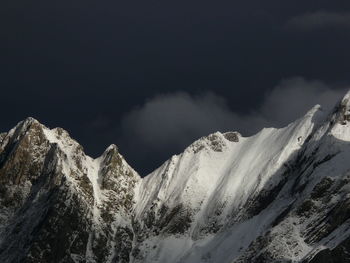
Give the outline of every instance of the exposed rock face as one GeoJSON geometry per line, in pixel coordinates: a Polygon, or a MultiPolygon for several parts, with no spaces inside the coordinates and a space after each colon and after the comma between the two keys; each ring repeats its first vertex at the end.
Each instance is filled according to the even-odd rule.
{"type": "Polygon", "coordinates": [[[2,149],[0,156],[0,207],[1,211],[0,224],[0,262],[80,262],[129,262],[129,255],[132,238],[118,242],[116,237],[120,234],[121,230],[132,233],[131,225],[120,225],[120,219],[131,222],[131,210],[133,203],[133,189],[139,178],[136,172],[131,169],[113,146],[100,159],[94,160],[84,154],[82,147],[76,142],[70,138],[67,132],[59,128],[51,130],[30,118],[20,123],[3,138],[2,149]],[[129,247],[122,244],[129,243],[129,247]]]}
{"type": "Polygon", "coordinates": [[[9,132],[0,134],[0,262],[217,262],[350,262],[350,118],[349,93],[329,115],[319,107],[315,107],[302,118],[282,129],[265,129],[248,139],[236,132],[214,133],[193,143],[182,154],[174,156],[151,174],[142,178],[127,164],[115,145],[111,145],[99,158],[93,159],[85,155],[82,147],[60,128],[50,130],[32,118],[25,119],[9,132]]]}

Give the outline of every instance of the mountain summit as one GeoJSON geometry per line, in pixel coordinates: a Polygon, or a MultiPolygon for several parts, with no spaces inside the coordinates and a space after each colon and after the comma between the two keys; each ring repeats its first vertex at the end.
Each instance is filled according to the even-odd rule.
{"type": "Polygon", "coordinates": [[[348,93],[330,113],[324,112],[320,106],[315,106],[302,118],[281,129],[267,128],[252,137],[244,137],[237,132],[215,133],[194,142],[179,155],[175,155],[152,173],[142,179],[129,165],[113,144],[98,158],[94,159],[85,154],[82,147],[61,128],[49,129],[32,118],[28,118],[6,133],[0,133],[0,262],[86,262],[90,263],[109,262],[178,262],[187,263],[210,262],[230,263],[259,262],[350,262],[350,93],[348,93]]]}

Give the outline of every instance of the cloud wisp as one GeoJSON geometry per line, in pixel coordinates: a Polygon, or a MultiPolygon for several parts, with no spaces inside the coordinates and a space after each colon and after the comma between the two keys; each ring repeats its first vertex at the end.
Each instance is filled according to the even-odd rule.
{"type": "Polygon", "coordinates": [[[298,16],[293,17],[286,22],[286,27],[291,29],[307,31],[319,29],[330,28],[346,28],[350,29],[350,13],[340,13],[321,11],[315,11],[317,12],[303,14],[298,16]]]}
{"type": "Polygon", "coordinates": [[[122,136],[119,141],[122,149],[134,154],[133,158],[139,162],[143,160],[158,159],[162,161],[174,154],[182,151],[188,144],[201,137],[216,131],[239,131],[245,136],[252,135],[264,127],[280,127],[284,126],[305,114],[310,108],[317,104],[321,104],[326,109],[331,108],[347,90],[343,89],[332,89],[322,81],[309,81],[299,77],[282,81],[273,89],[265,95],[260,106],[256,109],[241,115],[231,110],[227,101],[222,97],[210,92],[192,96],[184,92],[159,95],[154,97],[125,115],[122,121],[122,136]]]}

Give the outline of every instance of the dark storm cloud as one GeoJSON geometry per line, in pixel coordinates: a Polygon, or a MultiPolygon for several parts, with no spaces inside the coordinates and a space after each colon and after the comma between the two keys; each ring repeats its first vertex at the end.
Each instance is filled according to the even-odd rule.
{"type": "Polygon", "coordinates": [[[346,89],[332,89],[321,81],[306,80],[299,77],[281,81],[279,85],[266,94],[260,107],[256,110],[247,112],[243,114],[232,111],[229,107],[226,99],[211,92],[192,96],[185,92],[181,92],[156,96],[142,105],[125,115],[122,122],[123,135],[120,141],[124,150],[136,153],[136,158],[140,161],[149,159],[149,153],[155,154],[159,158],[180,152],[189,144],[200,137],[216,131],[227,131],[234,130],[239,131],[245,135],[250,135],[265,127],[281,127],[300,117],[317,104],[321,104],[325,110],[331,109],[346,91],[346,89]]]}
{"type": "Polygon", "coordinates": [[[328,83],[349,84],[350,38],[349,27],[344,26],[344,18],[330,18],[329,14],[350,14],[350,1],[311,0],[302,2],[273,0],[223,1],[190,0],[182,1],[102,1],[79,0],[45,1],[5,0],[0,2],[0,110],[1,114],[0,131],[6,131],[26,116],[32,116],[51,127],[59,126],[64,128],[85,147],[86,153],[96,157],[111,143],[120,144],[120,149],[132,166],[142,173],[153,169],[172,154],[180,151],[195,139],[216,130],[238,129],[246,135],[262,126],[277,126],[298,115],[296,111],[280,113],[269,110],[265,97],[279,96],[279,92],[269,95],[264,95],[280,80],[289,76],[304,76],[308,79],[321,79],[328,83]],[[336,30],[317,30],[311,31],[287,30],[283,27],[288,19],[303,14],[313,14],[314,10],[324,10],[336,30]],[[156,145],[151,137],[152,124],[145,136],[134,131],[140,126],[126,121],[134,118],[138,124],[150,125],[151,121],[144,113],[157,107],[172,120],[167,123],[160,122],[157,136],[164,144],[156,145]],[[174,112],[180,111],[175,103],[182,104],[187,111],[182,119],[177,120],[174,112]],[[167,113],[164,101],[171,106],[173,113],[167,113]],[[140,109],[131,114],[126,113],[138,105],[140,109]],[[161,125],[169,125],[163,135],[161,125]],[[145,103],[146,98],[154,98],[149,104],[145,103]],[[173,135],[172,142],[167,134],[173,135]]]}
{"type": "Polygon", "coordinates": [[[326,28],[350,28],[350,13],[339,13],[323,11],[316,11],[318,12],[309,13],[294,17],[289,20],[286,25],[289,28],[301,30],[310,30],[326,28]]]}

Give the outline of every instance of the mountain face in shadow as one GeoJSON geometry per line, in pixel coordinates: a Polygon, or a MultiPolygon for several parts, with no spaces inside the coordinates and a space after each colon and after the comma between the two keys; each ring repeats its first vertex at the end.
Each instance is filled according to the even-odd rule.
{"type": "Polygon", "coordinates": [[[281,129],[267,128],[252,137],[243,137],[237,132],[222,133],[218,132],[199,139],[178,155],[174,156],[149,175],[142,179],[127,163],[115,145],[111,145],[99,158],[93,159],[85,154],[82,147],[61,128],[49,129],[33,118],[29,118],[21,122],[9,132],[0,134],[0,262],[147,262],[182,262],[186,263],[211,262],[350,262],[350,94],[349,92],[331,113],[324,112],[320,106],[315,106],[302,118],[281,129]]]}

